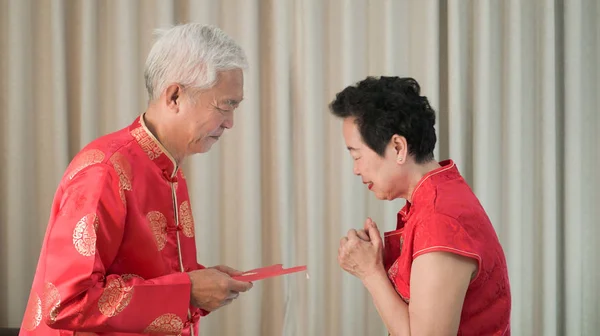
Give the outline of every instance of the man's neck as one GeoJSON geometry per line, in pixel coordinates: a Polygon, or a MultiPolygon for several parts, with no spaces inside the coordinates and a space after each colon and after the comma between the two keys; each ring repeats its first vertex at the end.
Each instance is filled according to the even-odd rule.
{"type": "Polygon", "coordinates": [[[165,124],[161,122],[161,120],[158,111],[154,110],[150,106],[142,116],[145,124],[148,129],[173,158],[178,168],[183,160],[183,157],[176,152],[175,146],[170,143],[168,136],[165,135],[169,132],[160,126],[165,124]]]}

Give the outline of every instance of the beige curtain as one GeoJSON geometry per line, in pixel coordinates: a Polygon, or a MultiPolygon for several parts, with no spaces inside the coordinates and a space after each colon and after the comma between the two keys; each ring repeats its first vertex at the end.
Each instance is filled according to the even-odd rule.
{"type": "Polygon", "coordinates": [[[489,213],[507,254],[513,296],[512,335],[596,335],[600,329],[600,211],[600,135],[600,3],[596,0],[410,0],[153,0],[0,0],[0,114],[2,157],[0,188],[0,325],[20,325],[56,186],[70,159],[90,140],[125,126],[144,110],[146,101],[142,73],[154,28],[190,21],[216,24],[236,38],[245,48],[251,64],[246,80],[246,99],[237,116],[236,127],[208,154],[194,157],[186,165],[197,228],[198,260],[205,265],[224,263],[244,270],[274,263],[308,264],[310,279],[298,274],[264,281],[234,303],[202,320],[202,335],[386,335],[386,331],[360,282],[341,271],[335,262],[339,238],[351,227],[361,227],[366,216],[372,216],[384,230],[392,229],[402,201],[384,202],[375,200],[352,173],[350,158],[344,148],[339,121],[329,116],[327,104],[338,90],[369,75],[415,76],[438,112],[436,158],[453,158],[489,213]]]}

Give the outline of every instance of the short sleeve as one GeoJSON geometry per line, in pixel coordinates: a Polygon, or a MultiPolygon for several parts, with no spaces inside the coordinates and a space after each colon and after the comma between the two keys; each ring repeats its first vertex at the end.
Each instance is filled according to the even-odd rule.
{"type": "Polygon", "coordinates": [[[478,263],[478,274],[481,269],[482,258],[477,248],[478,244],[472,237],[462,224],[456,218],[441,214],[433,214],[428,216],[417,224],[415,228],[413,247],[413,260],[421,255],[432,252],[447,252],[475,259],[478,263]]]}

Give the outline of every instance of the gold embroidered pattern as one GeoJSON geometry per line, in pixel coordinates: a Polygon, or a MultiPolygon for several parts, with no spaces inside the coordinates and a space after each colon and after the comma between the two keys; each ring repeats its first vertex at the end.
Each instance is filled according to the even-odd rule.
{"type": "Polygon", "coordinates": [[[23,328],[28,331],[32,331],[40,325],[42,318],[42,303],[40,297],[35,292],[31,292],[26,309],[23,320],[23,328]]]}
{"type": "Polygon", "coordinates": [[[68,178],[73,179],[78,172],[91,165],[95,164],[100,163],[104,160],[105,156],[104,152],[100,150],[96,149],[91,149],[93,150],[88,150],[79,154],[73,161],[70,166],[75,167],[69,171],[68,178]]]}
{"type": "Polygon", "coordinates": [[[144,331],[144,333],[162,333],[177,334],[181,333],[183,327],[183,323],[180,317],[175,314],[168,313],[170,314],[165,314],[155,319],[144,331]]]}
{"type": "Polygon", "coordinates": [[[73,232],[73,244],[78,253],[84,256],[91,256],[95,255],[96,247],[96,238],[97,240],[96,232],[98,228],[99,224],[99,220],[96,214],[88,214],[81,219],[76,225],[73,232]]]}
{"type": "Polygon", "coordinates": [[[42,302],[42,316],[45,316],[48,324],[51,324],[57,321],[56,320],[58,315],[58,310],[60,306],[61,301],[59,292],[55,285],[49,282],[46,282],[42,302]]]}
{"type": "Polygon", "coordinates": [[[120,196],[124,204],[126,205],[125,190],[129,191],[132,190],[132,186],[131,182],[132,176],[131,168],[130,164],[123,154],[117,152],[109,159],[119,177],[120,196]]]}
{"type": "Polygon", "coordinates": [[[136,140],[140,146],[149,158],[153,160],[159,157],[163,152],[160,148],[158,144],[152,139],[142,127],[137,127],[130,132],[131,134],[136,140]]]}
{"type": "Polygon", "coordinates": [[[186,180],[186,176],[184,174],[182,169],[179,169],[180,175],[182,179],[186,180]]]}
{"type": "Polygon", "coordinates": [[[99,311],[104,315],[108,317],[112,317],[123,311],[129,304],[133,295],[133,286],[126,286],[125,281],[123,277],[120,277],[109,280],[99,300],[98,305],[99,311]]]}
{"type": "Polygon", "coordinates": [[[155,241],[158,249],[160,251],[165,247],[167,239],[167,219],[163,214],[158,211],[150,211],[146,216],[151,230],[154,236],[155,241]]]}
{"type": "Polygon", "coordinates": [[[188,201],[181,202],[180,209],[179,209],[182,231],[185,236],[190,238],[194,236],[195,231],[194,227],[194,223],[191,210],[190,205],[188,201]]]}

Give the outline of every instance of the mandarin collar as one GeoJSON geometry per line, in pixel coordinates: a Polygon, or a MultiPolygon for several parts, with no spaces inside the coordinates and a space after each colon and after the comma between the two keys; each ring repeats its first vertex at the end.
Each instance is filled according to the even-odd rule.
{"type": "Polygon", "coordinates": [[[418,203],[421,198],[426,197],[428,192],[435,188],[441,182],[460,176],[455,163],[451,160],[440,161],[439,163],[441,167],[435,169],[427,173],[420,179],[412,193],[410,203],[407,199],[405,206],[397,213],[397,222],[398,229],[406,223],[410,217],[411,211],[416,201],[418,203]]]}
{"type": "Polygon", "coordinates": [[[431,190],[431,187],[435,187],[441,182],[456,177],[460,175],[454,161],[451,160],[439,161],[440,167],[433,170],[424,175],[419,181],[417,185],[413,191],[410,199],[412,204],[416,203],[423,196],[427,194],[427,191],[431,190]]]}
{"type": "Polygon", "coordinates": [[[160,169],[167,180],[174,180],[177,173],[178,167],[174,158],[151,132],[146,125],[144,118],[145,114],[142,114],[130,125],[129,129],[131,134],[150,160],[160,169]]]}

